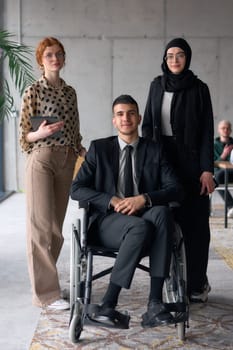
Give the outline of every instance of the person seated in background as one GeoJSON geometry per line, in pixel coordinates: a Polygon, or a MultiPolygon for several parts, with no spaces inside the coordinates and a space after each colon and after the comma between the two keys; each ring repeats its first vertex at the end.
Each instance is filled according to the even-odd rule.
{"type": "Polygon", "coordinates": [[[112,104],[113,124],[119,135],[92,141],[84,162],[71,186],[71,199],[89,202],[92,215],[90,221],[89,237],[91,241],[102,246],[119,250],[111,275],[109,285],[101,303],[96,318],[110,317],[114,314],[121,288],[129,289],[137,264],[143,256],[149,255],[150,273],[150,290],[147,310],[142,316],[142,327],[153,327],[173,323],[173,317],[167,310],[162,298],[162,291],[165,278],[168,277],[172,246],[173,218],[167,203],[174,201],[180,201],[183,197],[183,190],[177,179],[173,170],[165,158],[161,146],[153,141],[138,136],[138,130],[141,120],[137,103],[130,95],[120,95],[112,104]],[[90,229],[94,226],[95,230],[90,229]]]}
{"type": "MultiPolygon", "coordinates": [[[[215,138],[214,145],[214,161],[230,161],[230,156],[233,149],[233,138],[230,136],[232,131],[232,126],[230,122],[231,121],[223,120],[218,123],[218,132],[219,136],[215,138]]],[[[225,170],[215,167],[215,178],[219,184],[224,184],[225,178],[225,170]]],[[[227,199],[228,217],[233,218],[233,198],[230,192],[231,191],[227,191],[227,199]]],[[[231,183],[233,180],[233,169],[228,169],[228,178],[231,183]]],[[[218,192],[224,200],[224,190],[218,192]]]]}

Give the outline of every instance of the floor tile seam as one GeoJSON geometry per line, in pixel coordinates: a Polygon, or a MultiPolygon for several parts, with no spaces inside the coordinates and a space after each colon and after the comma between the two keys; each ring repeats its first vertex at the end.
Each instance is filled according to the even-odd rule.
{"type": "Polygon", "coordinates": [[[232,227],[225,228],[223,227],[219,227],[218,222],[219,224],[218,220],[212,220],[214,219],[210,220],[211,236],[211,244],[216,253],[217,253],[230,268],[233,269],[233,260],[232,231],[232,227]]]}
{"type": "Polygon", "coordinates": [[[221,257],[229,267],[233,270],[233,250],[232,248],[228,248],[221,246],[218,244],[219,245],[214,245],[214,249],[221,257]]]}

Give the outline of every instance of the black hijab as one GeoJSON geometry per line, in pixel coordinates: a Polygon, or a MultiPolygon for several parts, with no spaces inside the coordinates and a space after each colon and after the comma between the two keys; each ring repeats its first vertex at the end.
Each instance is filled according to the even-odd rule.
{"type": "Polygon", "coordinates": [[[172,127],[173,133],[177,138],[178,145],[184,145],[189,149],[197,148],[196,141],[197,141],[199,108],[200,103],[197,85],[197,78],[189,68],[191,60],[192,54],[191,48],[185,39],[181,38],[175,38],[168,43],[164,51],[162,67],[163,74],[160,81],[161,85],[163,91],[174,92],[172,104],[170,123],[172,127]],[[168,68],[166,61],[167,50],[172,47],[179,47],[184,51],[186,58],[186,63],[183,71],[179,74],[173,74],[168,68]]]}
{"type": "Polygon", "coordinates": [[[190,61],[191,63],[192,52],[191,48],[185,39],[181,38],[175,38],[168,43],[165,49],[163,57],[163,62],[161,66],[163,72],[162,81],[161,79],[162,86],[165,91],[173,92],[185,89],[191,87],[195,83],[196,77],[190,69],[189,71],[190,61]],[[186,63],[183,71],[179,74],[173,74],[169,69],[167,65],[166,58],[168,49],[172,47],[179,47],[184,51],[186,59],[186,63]]]}

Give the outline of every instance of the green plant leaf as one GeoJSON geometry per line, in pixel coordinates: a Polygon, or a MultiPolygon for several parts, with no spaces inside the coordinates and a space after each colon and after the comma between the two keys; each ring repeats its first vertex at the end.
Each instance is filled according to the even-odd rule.
{"type": "Polygon", "coordinates": [[[5,79],[4,81],[3,88],[3,92],[0,97],[0,123],[3,121],[4,117],[9,118],[14,110],[14,101],[12,96],[11,95],[8,83],[5,79]]]}
{"type": "MultiPolygon", "coordinates": [[[[8,65],[10,76],[13,82],[15,87],[19,92],[21,97],[27,86],[31,84],[36,80],[32,74],[33,68],[31,64],[32,49],[28,46],[16,42],[11,40],[14,35],[5,30],[0,30],[0,63],[5,63],[5,59],[8,61],[8,65]]],[[[14,110],[14,100],[10,91],[8,81],[7,83],[6,79],[0,87],[1,94],[0,95],[0,123],[5,117],[7,118],[11,115],[14,110]]]]}

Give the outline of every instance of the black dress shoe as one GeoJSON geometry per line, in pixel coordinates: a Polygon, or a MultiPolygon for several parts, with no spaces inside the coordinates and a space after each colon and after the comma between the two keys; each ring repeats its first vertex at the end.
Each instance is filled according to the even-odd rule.
{"type": "Polygon", "coordinates": [[[149,302],[147,312],[142,315],[142,320],[141,324],[143,328],[155,327],[157,326],[166,325],[174,323],[174,319],[170,312],[168,312],[165,305],[161,302],[153,301],[153,300],[149,302]]]}
{"type": "Polygon", "coordinates": [[[101,305],[97,305],[96,304],[94,308],[92,308],[92,312],[91,319],[94,320],[103,326],[124,329],[128,329],[129,327],[130,316],[128,314],[124,314],[120,312],[115,310],[116,309],[112,307],[108,307],[108,305],[104,304],[101,305]]]}

